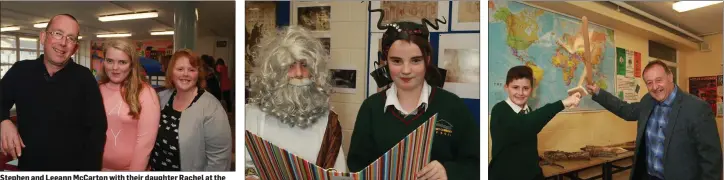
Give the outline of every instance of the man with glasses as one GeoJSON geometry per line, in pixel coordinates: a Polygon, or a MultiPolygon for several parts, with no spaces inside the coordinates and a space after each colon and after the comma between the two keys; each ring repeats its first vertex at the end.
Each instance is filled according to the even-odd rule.
{"type": "Polygon", "coordinates": [[[89,69],[73,62],[71,58],[78,48],[79,24],[73,16],[66,14],[62,14],[52,17],[45,30],[40,33],[40,42],[43,46],[43,54],[34,60],[27,60],[16,62],[0,81],[0,138],[4,155],[18,158],[18,169],[23,170],[41,170],[66,171],[70,170],[97,171],[101,169],[103,151],[105,143],[107,125],[104,107],[98,85],[89,69]],[[15,104],[17,108],[17,126],[8,120],[10,109],[15,104]]]}

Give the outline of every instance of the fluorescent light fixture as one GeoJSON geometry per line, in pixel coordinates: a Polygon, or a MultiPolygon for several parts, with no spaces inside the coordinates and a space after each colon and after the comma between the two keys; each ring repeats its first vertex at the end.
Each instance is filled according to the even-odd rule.
{"type": "Polygon", "coordinates": [[[124,37],[129,37],[133,35],[129,33],[120,33],[118,34],[100,34],[96,36],[99,38],[107,38],[124,37]]]}
{"type": "Polygon", "coordinates": [[[110,15],[99,17],[98,20],[104,22],[113,21],[128,20],[135,19],[154,18],[158,17],[158,12],[152,11],[151,12],[133,13],[128,14],[110,15]]]}
{"type": "Polygon", "coordinates": [[[699,8],[716,4],[724,2],[722,1],[680,1],[675,3],[672,6],[673,9],[679,12],[683,12],[699,8]]]}
{"type": "Polygon", "coordinates": [[[12,31],[16,31],[20,30],[20,27],[18,26],[11,26],[9,27],[4,27],[0,28],[0,32],[12,31]]]}
{"type": "Polygon", "coordinates": [[[151,35],[173,35],[174,33],[174,31],[158,31],[154,32],[150,32],[151,35]]]}
{"type": "Polygon", "coordinates": [[[36,41],[38,40],[34,38],[30,38],[20,37],[18,38],[22,41],[36,41]]]}
{"type": "Polygon", "coordinates": [[[83,36],[78,36],[78,39],[83,39],[83,36]]]}
{"type": "Polygon", "coordinates": [[[46,22],[44,23],[37,23],[33,25],[35,28],[43,28],[47,27],[48,23],[46,22]]]}

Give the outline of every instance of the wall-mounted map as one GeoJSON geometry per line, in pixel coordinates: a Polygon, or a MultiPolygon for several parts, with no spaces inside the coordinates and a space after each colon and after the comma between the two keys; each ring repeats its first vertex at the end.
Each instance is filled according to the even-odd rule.
{"type": "MultiPolygon", "coordinates": [[[[495,52],[489,54],[489,112],[495,103],[505,100],[507,96],[503,88],[508,70],[512,67],[525,64],[534,70],[535,88],[528,105],[535,108],[563,99],[567,96],[567,90],[576,87],[578,80],[583,72],[584,66],[582,59],[583,53],[583,40],[581,30],[581,20],[541,9],[518,2],[498,1],[493,1],[488,3],[489,13],[488,25],[489,29],[489,52],[495,52]]],[[[590,24],[588,29],[590,40],[592,58],[590,62],[593,68],[593,79],[598,86],[609,92],[614,92],[615,68],[615,56],[614,33],[611,29],[594,24],[590,24]]],[[[574,111],[603,110],[602,106],[591,100],[590,96],[586,96],[574,111]]]]}

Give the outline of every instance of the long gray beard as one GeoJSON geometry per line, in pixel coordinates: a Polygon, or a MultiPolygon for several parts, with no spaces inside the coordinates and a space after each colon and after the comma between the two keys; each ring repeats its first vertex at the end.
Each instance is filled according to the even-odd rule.
{"type": "Polygon", "coordinates": [[[328,99],[329,97],[322,91],[316,88],[314,85],[298,86],[288,84],[283,87],[275,91],[268,94],[270,96],[262,97],[260,103],[261,110],[269,114],[278,118],[282,123],[290,125],[290,127],[298,126],[303,129],[307,128],[318,121],[319,117],[323,115],[329,110],[328,99]]]}

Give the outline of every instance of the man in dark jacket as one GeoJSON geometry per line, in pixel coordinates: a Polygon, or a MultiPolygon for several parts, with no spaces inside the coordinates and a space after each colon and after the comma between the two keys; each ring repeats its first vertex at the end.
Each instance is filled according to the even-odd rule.
{"type": "Polygon", "coordinates": [[[79,25],[73,16],[66,14],[53,16],[45,30],[40,33],[40,42],[43,46],[43,55],[34,60],[18,61],[12,66],[0,81],[0,136],[3,154],[19,158],[18,167],[21,170],[69,171],[101,171],[103,152],[106,138],[107,122],[103,103],[98,85],[89,69],[73,62],[71,58],[78,48],[79,25]],[[15,104],[17,108],[17,127],[9,120],[9,110],[15,104]]]}
{"type": "Polygon", "coordinates": [[[681,90],[674,84],[672,72],[665,63],[657,60],[649,63],[643,70],[643,77],[649,92],[637,103],[627,103],[620,100],[606,91],[602,91],[594,85],[588,85],[587,89],[594,94],[593,99],[611,112],[628,121],[637,121],[637,128],[636,145],[633,168],[630,178],[636,180],[641,179],[718,180],[722,179],[722,151],[714,115],[709,105],[700,99],[681,90]]]}

